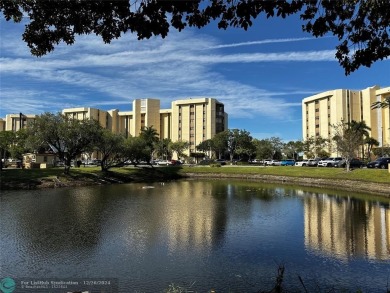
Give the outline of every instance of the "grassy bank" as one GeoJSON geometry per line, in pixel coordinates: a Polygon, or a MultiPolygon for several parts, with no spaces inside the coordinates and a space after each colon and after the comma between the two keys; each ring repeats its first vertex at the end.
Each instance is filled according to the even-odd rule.
{"type": "Polygon", "coordinates": [[[133,168],[128,167],[122,168],[114,168],[107,172],[102,172],[99,167],[90,167],[72,168],[69,175],[65,175],[62,168],[38,169],[6,169],[1,172],[1,189],[29,189],[47,187],[76,186],[78,185],[154,181],[169,180],[184,177],[195,177],[244,178],[261,179],[273,181],[293,182],[297,184],[301,183],[306,185],[327,186],[333,185],[337,188],[341,185],[350,185],[350,189],[354,188],[358,191],[363,188],[367,191],[371,188],[382,189],[378,193],[390,195],[390,174],[388,170],[366,169],[357,169],[347,173],[344,169],[336,168],[278,167],[240,166],[225,166],[221,167],[197,166],[192,167],[186,166],[179,167],[133,168]]]}
{"type": "Polygon", "coordinates": [[[193,173],[203,173],[226,174],[251,174],[270,175],[291,177],[310,178],[335,179],[340,180],[354,180],[363,182],[380,183],[389,184],[390,189],[390,174],[388,170],[372,169],[354,169],[353,171],[349,172],[342,168],[300,167],[283,166],[265,167],[256,166],[258,167],[234,166],[212,167],[197,167],[185,167],[181,169],[180,174],[193,173]]]}

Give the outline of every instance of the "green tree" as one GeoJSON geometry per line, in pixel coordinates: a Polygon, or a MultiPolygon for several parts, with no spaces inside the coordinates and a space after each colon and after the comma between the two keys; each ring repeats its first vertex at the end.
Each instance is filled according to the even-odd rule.
{"type": "Polygon", "coordinates": [[[389,1],[346,0],[342,1],[323,0],[265,1],[228,0],[170,1],[149,0],[141,1],[57,1],[53,0],[41,1],[21,0],[17,1],[3,0],[0,4],[0,9],[7,21],[20,22],[24,16],[28,16],[28,21],[23,34],[23,39],[30,48],[33,55],[41,56],[53,50],[61,41],[69,45],[74,44],[77,35],[94,34],[101,37],[104,42],[108,43],[128,32],[136,33],[139,40],[156,36],[166,37],[173,27],[180,31],[189,26],[201,28],[209,25],[211,21],[215,21],[219,29],[226,29],[230,27],[237,27],[246,30],[255,24],[255,19],[260,16],[267,17],[280,17],[284,18],[290,15],[298,14],[302,22],[302,29],[316,37],[332,34],[338,38],[339,43],[336,47],[335,55],[347,75],[362,66],[370,67],[374,62],[387,58],[390,54],[390,40],[389,36],[390,18],[388,14],[390,7],[389,1]]]}
{"type": "Polygon", "coordinates": [[[350,169],[350,162],[354,157],[359,148],[362,139],[362,135],[360,130],[356,127],[351,127],[351,123],[345,123],[341,122],[331,126],[334,130],[334,135],[332,139],[335,141],[337,150],[346,161],[346,168],[348,172],[350,169]]]}
{"type": "MultiPolygon", "coordinates": [[[[12,147],[12,145],[16,143],[16,133],[11,131],[0,131],[0,141],[1,161],[4,162],[5,162],[9,154],[12,147]]],[[[0,163],[0,169],[1,171],[3,167],[3,163],[0,163]]]]}
{"type": "Polygon", "coordinates": [[[99,138],[94,145],[94,149],[99,152],[100,152],[101,156],[101,170],[106,171],[113,167],[123,164],[128,158],[125,155],[125,137],[121,134],[116,134],[107,129],[101,129],[99,134],[99,138]]]}
{"type": "Polygon", "coordinates": [[[244,130],[240,130],[239,132],[237,148],[235,153],[239,156],[240,159],[244,158],[249,160],[256,155],[256,148],[254,144],[253,143],[253,138],[251,137],[249,132],[244,130]]]}
{"type": "Polygon", "coordinates": [[[313,136],[306,139],[303,143],[303,150],[306,157],[309,158],[321,157],[325,157],[329,156],[329,153],[324,149],[327,148],[329,144],[329,140],[324,138],[320,136],[313,136]]]}
{"type": "Polygon", "coordinates": [[[380,101],[374,102],[371,106],[372,109],[385,108],[389,108],[390,106],[390,97],[387,97],[383,100],[385,101],[380,101]]]}
{"type": "Polygon", "coordinates": [[[227,151],[228,149],[228,131],[226,130],[216,134],[212,139],[212,144],[214,152],[215,151],[217,158],[221,159],[227,151]]]}
{"type": "Polygon", "coordinates": [[[208,154],[209,158],[212,158],[212,152],[216,152],[216,150],[214,146],[214,140],[212,139],[207,139],[209,140],[205,140],[197,145],[196,148],[199,151],[208,154]]]}
{"type": "Polygon", "coordinates": [[[230,161],[233,161],[233,158],[235,154],[242,153],[247,149],[251,149],[252,138],[249,132],[245,130],[234,129],[230,129],[226,131],[227,152],[229,153],[230,161]]]}
{"type": "Polygon", "coordinates": [[[361,151],[363,159],[364,159],[364,142],[365,138],[369,137],[369,132],[371,129],[371,128],[367,126],[366,122],[364,120],[359,122],[352,120],[349,124],[348,122],[348,127],[350,128],[359,134],[361,139],[360,138],[359,144],[362,148],[362,151],[361,151]]]}
{"type": "Polygon", "coordinates": [[[298,159],[298,153],[303,151],[303,145],[302,141],[289,141],[289,142],[285,144],[283,148],[283,152],[286,154],[287,158],[292,158],[296,160],[298,159]]]}
{"type": "Polygon", "coordinates": [[[366,137],[364,141],[364,142],[367,146],[367,158],[370,159],[371,159],[371,154],[374,146],[378,147],[380,145],[379,141],[378,141],[374,138],[370,137],[366,137]]]}
{"type": "Polygon", "coordinates": [[[147,162],[149,163],[156,146],[159,140],[159,136],[157,130],[152,127],[154,126],[149,126],[151,127],[144,127],[141,129],[140,138],[144,140],[148,149],[150,152],[150,158],[147,162]]]}
{"type": "Polygon", "coordinates": [[[141,137],[130,137],[128,138],[127,138],[124,144],[124,157],[128,158],[128,160],[130,160],[134,166],[137,166],[141,161],[150,162],[151,158],[151,153],[146,141],[141,137]]]}
{"type": "Polygon", "coordinates": [[[179,160],[184,156],[184,151],[188,149],[189,145],[190,144],[186,141],[178,141],[174,142],[171,142],[170,147],[171,151],[176,153],[179,160]]]}
{"type": "Polygon", "coordinates": [[[254,143],[256,150],[256,158],[261,159],[268,159],[272,158],[274,152],[273,147],[271,143],[268,139],[261,139],[263,140],[254,139],[253,143],[254,143]]]}
{"type": "Polygon", "coordinates": [[[46,113],[37,117],[28,129],[29,135],[33,137],[35,141],[40,141],[44,144],[49,145],[56,153],[59,158],[65,162],[64,173],[69,175],[71,160],[75,159],[83,153],[92,148],[98,140],[101,126],[99,124],[96,120],[82,120],[72,119],[67,116],[60,113],[56,114],[46,113]]]}
{"type": "Polygon", "coordinates": [[[284,143],[279,137],[270,137],[272,138],[268,139],[272,147],[273,152],[272,157],[272,159],[279,159],[281,158],[281,154],[282,150],[283,149],[285,144],[284,143]]]}
{"type": "Polygon", "coordinates": [[[161,140],[160,140],[155,143],[155,149],[157,153],[157,156],[162,157],[162,158],[167,160],[171,158],[172,156],[171,143],[172,143],[170,139],[169,138],[165,138],[161,140]]]}

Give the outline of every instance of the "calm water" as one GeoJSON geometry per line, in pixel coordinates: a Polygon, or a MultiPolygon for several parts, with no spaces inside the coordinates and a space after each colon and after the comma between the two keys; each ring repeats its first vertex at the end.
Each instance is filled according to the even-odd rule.
{"type": "Polygon", "coordinates": [[[270,290],[273,286],[279,264],[285,265],[285,284],[291,292],[304,291],[298,277],[299,275],[310,292],[326,292],[333,288],[346,291],[385,292],[390,283],[390,213],[389,202],[371,202],[320,190],[261,184],[252,182],[190,181],[151,184],[155,188],[143,188],[146,184],[133,184],[33,191],[1,192],[0,279],[6,276],[14,278],[118,278],[119,292],[161,292],[174,283],[198,292],[207,292],[211,289],[221,292],[255,292],[259,290],[270,290]]]}

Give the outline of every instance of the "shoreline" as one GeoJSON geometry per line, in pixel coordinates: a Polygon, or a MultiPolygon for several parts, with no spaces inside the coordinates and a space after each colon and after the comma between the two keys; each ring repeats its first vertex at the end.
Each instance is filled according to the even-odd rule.
{"type": "Polygon", "coordinates": [[[203,179],[241,179],[256,180],[269,183],[294,184],[302,186],[332,188],[336,190],[340,190],[367,193],[387,198],[390,198],[390,185],[386,184],[352,180],[340,179],[341,180],[333,179],[314,178],[302,177],[295,177],[274,175],[254,174],[245,174],[203,173],[193,173],[189,172],[182,174],[176,174],[176,176],[152,176],[148,177],[130,176],[122,176],[118,177],[108,176],[85,180],[75,179],[63,181],[58,178],[51,180],[39,180],[16,184],[2,185],[2,190],[27,190],[51,188],[76,187],[96,185],[118,184],[175,180],[196,178],[203,179]]]}
{"type": "Polygon", "coordinates": [[[239,179],[258,180],[264,182],[272,183],[293,184],[310,187],[320,187],[333,188],[336,190],[352,191],[357,192],[367,193],[380,196],[387,198],[390,198],[390,186],[386,184],[348,180],[339,180],[318,178],[298,177],[281,176],[273,175],[251,174],[238,174],[194,173],[185,173],[190,178],[215,178],[226,179],[230,178],[239,179]]]}

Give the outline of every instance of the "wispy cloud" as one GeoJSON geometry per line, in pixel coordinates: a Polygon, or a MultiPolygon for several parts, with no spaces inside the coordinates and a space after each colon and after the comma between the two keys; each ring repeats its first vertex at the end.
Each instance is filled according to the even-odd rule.
{"type": "Polygon", "coordinates": [[[268,39],[255,41],[226,44],[217,45],[208,47],[207,49],[217,49],[228,48],[246,46],[260,45],[267,44],[279,43],[294,42],[307,41],[312,40],[316,40],[315,38],[311,38],[305,37],[303,38],[293,38],[273,39],[268,39]]]}
{"type": "Polygon", "coordinates": [[[169,39],[156,38],[140,42],[132,36],[115,41],[110,45],[104,45],[95,36],[81,36],[74,46],[60,45],[53,53],[41,58],[32,57],[23,43],[14,36],[18,34],[7,32],[7,40],[12,46],[5,42],[1,42],[0,71],[3,84],[13,84],[8,89],[2,89],[2,100],[1,115],[16,111],[22,104],[24,113],[40,113],[44,111],[58,111],[64,108],[80,106],[105,107],[104,109],[118,108],[122,110],[129,110],[132,100],[138,98],[159,98],[164,107],[168,107],[172,100],[197,96],[217,98],[224,103],[231,117],[246,117],[251,118],[261,116],[287,119],[285,109],[294,107],[298,110],[301,105],[297,102],[291,102],[287,98],[293,96],[311,94],[317,91],[298,90],[288,91],[280,87],[276,90],[268,90],[242,83],[227,77],[214,67],[220,64],[239,64],[269,62],[305,62],[334,61],[334,51],[330,50],[299,52],[223,54],[217,51],[213,55],[197,48],[211,48],[215,49],[276,42],[304,41],[311,38],[279,39],[233,44],[215,45],[216,40],[209,37],[195,35],[190,32],[172,33],[169,39]],[[14,46],[19,47],[17,51],[11,50],[14,46]],[[74,98],[76,92],[79,98],[74,98]]]}

